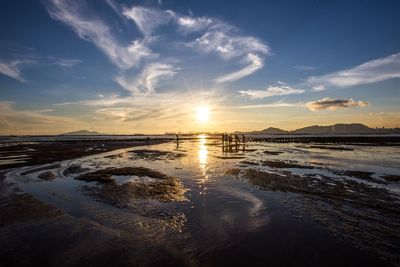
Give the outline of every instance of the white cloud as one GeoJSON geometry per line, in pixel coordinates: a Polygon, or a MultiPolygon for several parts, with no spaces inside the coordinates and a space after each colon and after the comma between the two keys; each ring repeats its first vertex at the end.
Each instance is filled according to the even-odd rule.
{"type": "Polygon", "coordinates": [[[316,92],[323,91],[327,88],[323,85],[315,85],[317,86],[314,86],[313,85],[312,90],[316,92]]]}
{"type": "Polygon", "coordinates": [[[378,59],[373,60],[354,67],[349,69],[344,70],[320,76],[314,76],[308,78],[308,82],[312,84],[341,87],[346,87],[374,83],[394,78],[400,77],[400,53],[397,53],[384,58],[378,59]]]}
{"type": "Polygon", "coordinates": [[[196,32],[204,30],[211,25],[214,21],[213,19],[206,17],[196,17],[198,18],[191,16],[181,16],[176,18],[176,21],[179,26],[181,31],[186,34],[189,33],[196,32]]]}
{"type": "Polygon", "coordinates": [[[65,0],[48,0],[47,8],[50,15],[54,20],[60,21],[72,28],[80,38],[91,42],[107,55],[110,60],[121,69],[128,69],[140,63],[140,62],[144,57],[155,56],[145,45],[142,41],[136,40],[127,46],[122,46],[116,39],[111,32],[110,28],[101,20],[89,17],[82,14],[82,7],[77,4],[79,2],[73,2],[65,0]]]}
{"type": "Polygon", "coordinates": [[[187,45],[191,47],[200,51],[204,53],[215,53],[225,59],[231,59],[235,57],[243,56],[247,56],[251,53],[256,54],[267,54],[269,51],[269,47],[256,38],[254,37],[250,37],[233,34],[228,31],[223,31],[221,28],[220,30],[207,32],[192,42],[187,45]]]}
{"type": "Polygon", "coordinates": [[[19,68],[18,67],[21,63],[21,61],[16,60],[14,61],[8,62],[4,62],[0,61],[0,73],[4,75],[12,78],[21,82],[26,82],[24,78],[21,76],[21,72],[19,68]]]}
{"type": "Polygon", "coordinates": [[[149,39],[156,28],[160,26],[168,23],[171,18],[170,12],[162,11],[157,9],[135,6],[136,7],[126,8],[123,10],[123,14],[128,18],[133,20],[137,26],[140,31],[142,32],[146,39],[149,39]]]}
{"type": "Polygon", "coordinates": [[[219,83],[232,82],[238,80],[242,78],[250,75],[264,66],[263,61],[259,56],[251,53],[250,52],[247,56],[246,61],[250,62],[249,63],[248,65],[241,69],[237,71],[220,76],[215,79],[215,82],[219,83]]]}
{"type": "Polygon", "coordinates": [[[145,67],[140,74],[140,75],[133,80],[131,80],[125,76],[120,76],[116,78],[116,82],[122,87],[129,91],[135,95],[146,95],[155,92],[156,87],[160,80],[167,79],[171,78],[176,75],[176,74],[179,69],[170,64],[160,63],[151,63],[145,67]]]}
{"type": "MultiPolygon", "coordinates": [[[[214,53],[224,60],[231,60],[236,65],[241,64],[241,69],[219,76],[213,80],[218,83],[232,82],[252,74],[264,66],[264,56],[269,53],[269,47],[260,40],[254,37],[241,35],[237,28],[219,19],[204,16],[200,17],[181,15],[173,11],[139,6],[121,8],[112,0],[106,0],[113,10],[122,16],[133,21],[144,36],[142,40],[136,40],[125,46],[121,45],[112,33],[108,25],[104,21],[83,14],[82,7],[75,2],[71,2],[67,0],[47,0],[49,4],[47,5],[48,11],[52,18],[60,21],[68,25],[82,38],[93,43],[107,55],[113,63],[122,69],[126,70],[138,65],[145,59],[153,59],[159,55],[150,50],[149,45],[160,40],[155,34],[156,29],[163,25],[172,24],[179,33],[189,37],[189,33],[198,35],[198,38],[187,40],[185,45],[200,53],[214,53]]],[[[121,76],[117,80],[125,88],[132,88],[131,83],[121,76]]]]}
{"type": "Polygon", "coordinates": [[[305,104],[305,106],[311,110],[311,111],[324,110],[334,110],[353,107],[364,107],[369,105],[369,103],[364,101],[355,101],[351,98],[347,99],[335,99],[328,97],[316,101],[312,101],[305,104]]]}
{"type": "Polygon", "coordinates": [[[27,82],[27,80],[22,77],[21,68],[23,65],[35,63],[35,61],[31,59],[21,59],[5,60],[1,60],[0,58],[0,74],[2,74],[9,77],[19,81],[22,82],[27,82]]]}
{"type": "Polygon", "coordinates": [[[250,97],[248,98],[254,99],[258,99],[270,97],[275,96],[289,95],[296,94],[300,94],[304,93],[304,90],[290,87],[290,86],[283,85],[281,86],[269,86],[267,89],[263,90],[242,90],[238,92],[243,96],[250,97]]]}
{"type": "Polygon", "coordinates": [[[269,52],[269,47],[258,39],[254,37],[244,36],[233,33],[234,32],[233,28],[226,24],[223,24],[217,21],[213,26],[200,37],[188,43],[188,46],[203,53],[214,53],[216,54],[225,60],[230,60],[236,58],[238,58],[247,65],[240,70],[220,76],[214,80],[218,83],[222,83],[235,81],[244,77],[250,75],[264,66],[263,61],[263,56],[269,52]]]}

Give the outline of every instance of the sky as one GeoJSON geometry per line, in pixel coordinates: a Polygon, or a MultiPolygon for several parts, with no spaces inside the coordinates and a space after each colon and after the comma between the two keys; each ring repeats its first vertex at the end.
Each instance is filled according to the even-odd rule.
{"type": "Polygon", "coordinates": [[[400,1],[286,1],[208,1],[150,0],[140,1],[94,0],[1,0],[0,7],[0,135],[54,134],[85,129],[111,134],[158,133],[183,131],[248,131],[274,127],[289,130],[311,125],[328,125],[336,123],[363,123],[371,127],[400,127],[400,1]]]}

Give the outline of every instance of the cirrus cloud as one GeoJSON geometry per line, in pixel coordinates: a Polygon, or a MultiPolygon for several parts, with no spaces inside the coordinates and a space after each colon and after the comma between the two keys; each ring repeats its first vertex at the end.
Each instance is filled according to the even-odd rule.
{"type": "Polygon", "coordinates": [[[239,93],[243,96],[250,97],[248,98],[255,99],[260,99],[275,96],[289,95],[296,94],[301,94],[305,92],[303,89],[294,88],[286,85],[282,85],[280,86],[269,86],[267,89],[263,90],[240,90],[239,93]]]}
{"type": "Polygon", "coordinates": [[[94,44],[117,66],[122,69],[128,69],[138,65],[145,57],[154,57],[158,55],[154,53],[145,45],[144,40],[133,40],[127,45],[122,45],[112,33],[111,29],[106,23],[99,19],[92,17],[83,14],[82,2],[63,0],[48,0],[46,6],[50,17],[67,25],[72,28],[75,33],[81,38],[94,44]]]}
{"type": "Polygon", "coordinates": [[[317,86],[324,86],[347,87],[366,84],[369,84],[400,77],[400,53],[396,53],[386,57],[369,61],[349,69],[343,70],[320,76],[312,76],[307,79],[308,82],[317,86]]]}
{"type": "Polygon", "coordinates": [[[115,81],[122,87],[129,91],[135,95],[143,95],[141,94],[147,95],[155,92],[156,87],[160,80],[165,79],[169,79],[176,75],[176,74],[179,69],[170,64],[160,63],[151,63],[146,66],[138,76],[133,80],[131,80],[125,76],[118,76],[115,81]]]}

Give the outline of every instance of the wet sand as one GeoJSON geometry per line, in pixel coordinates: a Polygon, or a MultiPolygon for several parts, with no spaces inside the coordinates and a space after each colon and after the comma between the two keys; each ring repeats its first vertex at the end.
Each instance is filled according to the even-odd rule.
{"type": "Polygon", "coordinates": [[[178,145],[172,142],[103,151],[54,161],[49,158],[42,165],[21,167],[1,172],[0,189],[0,265],[9,266],[161,266],[355,266],[400,266],[400,239],[400,187],[398,182],[400,158],[397,147],[377,146],[343,145],[345,149],[330,149],[292,144],[249,143],[245,149],[226,151],[216,142],[205,137],[194,140],[186,140],[178,145]]]}

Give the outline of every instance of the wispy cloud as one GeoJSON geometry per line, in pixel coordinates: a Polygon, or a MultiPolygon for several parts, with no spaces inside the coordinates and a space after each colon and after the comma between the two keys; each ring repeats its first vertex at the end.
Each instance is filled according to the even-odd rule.
{"type": "Polygon", "coordinates": [[[303,89],[294,88],[286,85],[282,85],[280,86],[269,86],[267,89],[263,90],[240,90],[239,93],[243,96],[250,97],[248,98],[255,99],[260,99],[275,96],[289,95],[296,94],[300,94],[305,93],[303,89]]]}
{"type": "Polygon", "coordinates": [[[59,0],[48,0],[46,6],[49,13],[52,18],[61,22],[71,27],[79,37],[94,44],[117,66],[122,69],[128,69],[139,64],[144,57],[157,56],[140,40],[136,40],[125,46],[121,45],[112,33],[110,28],[106,23],[99,19],[88,16],[83,14],[83,7],[77,1],[59,0]]]}
{"type": "Polygon", "coordinates": [[[21,76],[21,72],[18,66],[24,63],[23,61],[15,60],[13,61],[0,61],[0,73],[4,75],[14,79],[21,82],[26,82],[26,80],[21,76]]]}
{"type": "Polygon", "coordinates": [[[237,57],[238,59],[246,64],[242,69],[221,76],[214,79],[218,83],[222,83],[235,81],[251,74],[263,67],[263,56],[269,52],[269,47],[258,39],[254,37],[242,36],[231,32],[231,27],[227,26],[224,24],[216,29],[215,31],[213,27],[199,38],[189,43],[188,46],[204,53],[214,53],[216,54],[225,60],[230,60],[237,57]]]}
{"type": "MultiPolygon", "coordinates": [[[[121,16],[133,21],[144,37],[132,41],[127,45],[123,45],[118,41],[105,21],[85,13],[82,4],[68,0],[47,0],[47,8],[50,15],[53,19],[60,21],[69,26],[83,39],[93,43],[108,56],[110,60],[122,70],[126,70],[138,65],[146,59],[148,61],[160,56],[148,47],[154,48],[154,43],[166,39],[157,37],[157,31],[160,26],[167,25],[173,26],[178,34],[183,36],[185,46],[204,54],[216,54],[220,58],[226,61],[231,60],[235,66],[242,64],[241,69],[219,76],[213,80],[217,83],[223,83],[232,82],[252,74],[264,66],[264,58],[270,49],[266,44],[257,38],[241,34],[239,29],[220,19],[204,16],[198,17],[191,15],[182,15],[171,10],[139,6],[122,7],[111,0],[106,1],[115,12],[121,16]]],[[[183,43],[179,39],[170,41],[167,37],[168,42],[183,43]]]]}
{"type": "Polygon", "coordinates": [[[346,87],[374,83],[386,80],[400,77],[400,53],[396,53],[387,57],[370,61],[354,67],[349,69],[343,70],[320,76],[314,76],[308,78],[308,82],[315,85],[319,85],[341,87],[346,87]]]}
{"type": "Polygon", "coordinates": [[[230,73],[226,74],[216,78],[215,80],[217,83],[221,83],[232,82],[238,80],[242,78],[250,75],[264,66],[262,58],[261,58],[257,55],[251,53],[249,54],[248,54],[245,61],[247,61],[248,65],[237,71],[230,73]]]}
{"type": "Polygon", "coordinates": [[[167,11],[164,11],[152,8],[148,8],[139,6],[135,6],[130,8],[124,8],[123,13],[126,17],[133,20],[146,39],[150,39],[151,36],[154,30],[161,25],[168,23],[171,18],[171,13],[167,11]]]}
{"type": "Polygon", "coordinates": [[[70,68],[75,66],[81,63],[82,63],[82,61],[78,59],[71,59],[57,58],[59,59],[54,59],[52,63],[53,64],[57,65],[61,67],[70,68]]]}
{"type": "Polygon", "coordinates": [[[160,63],[151,63],[145,67],[142,71],[139,76],[132,80],[125,76],[117,76],[116,80],[118,84],[135,95],[139,95],[143,94],[146,95],[155,92],[156,87],[160,80],[165,79],[169,79],[176,75],[178,68],[177,68],[170,64],[160,63]]]}
{"type": "Polygon", "coordinates": [[[230,108],[237,109],[253,109],[268,108],[272,108],[291,107],[299,107],[304,106],[300,103],[288,103],[279,101],[279,102],[270,103],[264,104],[246,105],[241,105],[233,107],[230,108]]]}
{"type": "Polygon", "coordinates": [[[346,108],[357,107],[364,107],[369,105],[369,103],[364,101],[355,101],[351,98],[347,99],[334,99],[329,97],[318,100],[309,102],[304,105],[312,111],[323,110],[334,110],[346,108]]]}
{"type": "Polygon", "coordinates": [[[326,88],[326,86],[321,84],[317,85],[312,87],[312,91],[317,92],[324,91],[326,88]]]}
{"type": "Polygon", "coordinates": [[[179,30],[185,34],[202,31],[214,23],[214,20],[208,17],[203,17],[183,16],[176,16],[176,21],[179,26],[179,30]]]}

